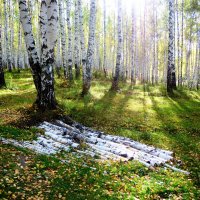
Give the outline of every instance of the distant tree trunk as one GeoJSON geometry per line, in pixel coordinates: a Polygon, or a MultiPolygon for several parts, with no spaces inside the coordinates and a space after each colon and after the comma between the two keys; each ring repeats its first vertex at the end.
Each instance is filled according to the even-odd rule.
{"type": "Polygon", "coordinates": [[[169,93],[173,93],[173,90],[176,89],[176,74],[175,70],[174,55],[174,28],[175,24],[174,19],[174,0],[169,0],[169,36],[168,53],[168,64],[167,81],[167,92],[169,93]]]}
{"type": "Polygon", "coordinates": [[[68,75],[68,79],[70,83],[73,81],[73,76],[72,67],[73,63],[72,56],[72,34],[71,21],[70,17],[71,9],[71,0],[67,0],[66,11],[67,9],[67,19],[68,35],[68,57],[67,61],[68,75]]]}
{"type": "Polygon", "coordinates": [[[122,64],[122,50],[123,46],[121,45],[123,45],[122,38],[122,5],[121,0],[118,0],[118,42],[117,53],[116,66],[115,71],[115,75],[113,79],[111,90],[117,91],[119,88],[120,69],[122,64]]]}
{"type": "Polygon", "coordinates": [[[197,72],[197,84],[196,88],[197,86],[197,90],[199,90],[200,84],[200,27],[198,30],[198,40],[197,38],[198,42],[198,51],[197,60],[198,62],[197,63],[198,67],[197,72]]]}
{"type": "Polygon", "coordinates": [[[22,45],[22,37],[21,24],[19,20],[18,33],[18,51],[17,64],[18,72],[20,72],[21,66],[21,62],[20,57],[21,59],[21,55],[22,51],[21,53],[22,45]]]}
{"type": "Polygon", "coordinates": [[[89,32],[88,48],[87,52],[86,67],[85,73],[83,77],[83,89],[82,94],[83,96],[89,93],[90,85],[91,87],[92,71],[92,67],[94,54],[95,36],[96,17],[96,0],[91,0],[90,5],[90,15],[89,32]]]}
{"type": "Polygon", "coordinates": [[[126,21],[126,55],[125,64],[126,62],[125,67],[125,80],[127,80],[128,76],[128,68],[129,66],[128,65],[129,53],[128,49],[129,50],[128,46],[129,42],[129,32],[128,25],[128,21],[126,21]]]}
{"type": "Polygon", "coordinates": [[[184,44],[184,0],[182,0],[181,7],[181,56],[180,71],[180,86],[182,86],[183,82],[183,60],[184,44]]]}
{"type": "Polygon", "coordinates": [[[75,0],[75,32],[74,51],[75,65],[75,69],[76,79],[80,78],[80,58],[79,53],[80,41],[79,32],[80,34],[79,25],[79,13],[78,0],[75,0]]]}
{"type": "Polygon", "coordinates": [[[8,18],[9,20],[8,15],[8,11],[7,6],[8,8],[6,0],[3,1],[4,5],[4,9],[5,23],[4,22],[5,26],[4,31],[5,42],[6,48],[5,46],[6,52],[5,54],[6,66],[9,71],[12,71],[10,56],[10,45],[8,35],[8,18]]]}
{"type": "MultiPolygon", "coordinates": [[[[61,32],[59,32],[57,40],[58,40],[57,44],[57,48],[56,61],[56,72],[59,79],[61,77],[61,73],[60,72],[62,64],[61,59],[61,51],[60,53],[61,48],[61,44],[60,33],[61,32]]],[[[60,31],[60,29],[58,30],[60,31]]]]}
{"type": "Polygon", "coordinates": [[[135,58],[136,55],[135,52],[136,34],[136,23],[134,9],[132,9],[132,30],[131,45],[131,84],[135,85],[136,83],[136,73],[135,58]]]}
{"type": "Polygon", "coordinates": [[[15,39],[14,35],[15,37],[14,21],[14,14],[15,10],[14,6],[14,2],[10,1],[10,10],[9,14],[10,13],[9,15],[10,21],[9,25],[10,29],[10,55],[11,65],[11,69],[10,69],[12,72],[12,69],[15,69],[14,56],[15,54],[14,37],[15,39]]]}
{"type": "Polygon", "coordinates": [[[156,10],[155,5],[155,0],[153,0],[153,57],[152,72],[152,85],[156,84],[155,83],[155,79],[156,63],[156,29],[155,14],[155,8],[156,10]]]}
{"type": "Polygon", "coordinates": [[[114,27],[113,36],[114,43],[113,50],[113,62],[112,73],[112,77],[114,77],[115,68],[115,64],[116,60],[115,62],[116,54],[116,15],[114,12],[114,22],[113,29],[114,27]]]}
{"type": "Polygon", "coordinates": [[[155,31],[156,37],[155,35],[156,43],[156,60],[155,75],[155,83],[158,84],[159,80],[159,46],[158,41],[159,43],[158,28],[158,11],[156,6],[156,10],[155,13],[156,11],[155,22],[155,31]]]}
{"type": "Polygon", "coordinates": [[[186,71],[185,76],[187,81],[188,87],[190,83],[190,64],[189,66],[191,54],[192,52],[191,53],[192,43],[192,27],[190,27],[189,41],[188,42],[187,46],[186,61],[186,71]]]}
{"type": "Polygon", "coordinates": [[[64,71],[64,75],[67,80],[68,69],[67,71],[67,60],[66,45],[66,33],[64,20],[63,11],[64,8],[63,3],[64,0],[59,0],[59,8],[60,24],[61,38],[61,42],[62,56],[62,60],[64,71]]]}
{"type": "Polygon", "coordinates": [[[80,35],[81,52],[82,60],[82,67],[83,79],[84,79],[86,75],[85,76],[86,72],[86,49],[85,44],[84,29],[83,22],[84,24],[83,19],[82,4],[82,0],[78,0],[79,17],[79,21],[80,35]]]}
{"type": "Polygon", "coordinates": [[[177,16],[177,42],[178,56],[178,62],[177,60],[178,66],[177,64],[178,72],[178,86],[182,85],[181,84],[180,71],[180,32],[179,17],[179,2],[180,1],[176,0],[176,4],[177,4],[176,8],[177,16]]]}
{"type": "Polygon", "coordinates": [[[4,74],[3,68],[2,57],[2,47],[1,42],[2,40],[1,35],[2,37],[1,23],[0,25],[0,88],[4,87],[5,86],[6,86],[4,74]]]}
{"type": "Polygon", "coordinates": [[[107,47],[106,40],[107,36],[106,23],[106,15],[107,17],[106,12],[106,0],[104,0],[103,3],[104,7],[103,5],[104,11],[104,17],[103,15],[104,21],[104,54],[103,52],[104,57],[103,68],[105,76],[106,78],[107,76],[107,55],[106,57],[107,51],[107,47]]]}

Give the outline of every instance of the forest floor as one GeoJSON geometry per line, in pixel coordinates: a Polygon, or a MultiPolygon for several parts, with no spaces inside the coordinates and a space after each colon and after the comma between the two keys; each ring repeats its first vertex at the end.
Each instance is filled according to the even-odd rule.
{"type": "Polygon", "coordinates": [[[132,87],[128,84],[121,85],[122,91],[115,93],[109,91],[111,84],[110,80],[98,79],[94,79],[91,90],[91,94],[83,98],[80,97],[81,89],[81,81],[76,81],[72,88],[68,87],[65,81],[61,79],[56,79],[56,96],[61,110],[43,113],[37,111],[32,105],[35,98],[35,91],[30,73],[27,70],[20,73],[6,73],[7,88],[0,91],[0,136],[20,140],[34,140],[39,129],[31,127],[44,120],[50,120],[64,113],[84,125],[111,134],[125,136],[141,142],[175,152],[176,158],[183,161],[181,168],[190,172],[189,176],[159,167],[154,170],[149,169],[135,161],[124,163],[111,162],[97,163],[92,159],[87,157],[83,160],[75,157],[70,153],[62,153],[55,156],[49,156],[37,155],[33,152],[8,145],[4,145],[0,143],[0,199],[103,199],[200,199],[200,194],[199,190],[200,182],[200,162],[199,158],[200,154],[200,92],[186,90],[177,90],[172,97],[167,96],[163,86],[136,86],[132,87]],[[66,158],[70,161],[65,164],[59,162],[62,158],[66,158]]]}

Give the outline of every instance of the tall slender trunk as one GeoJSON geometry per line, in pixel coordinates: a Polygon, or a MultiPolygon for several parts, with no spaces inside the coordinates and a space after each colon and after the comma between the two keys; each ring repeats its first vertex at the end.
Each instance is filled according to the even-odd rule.
{"type": "Polygon", "coordinates": [[[197,38],[198,42],[198,51],[197,60],[198,62],[197,63],[198,67],[197,72],[197,87],[196,85],[197,89],[198,90],[199,90],[200,84],[200,28],[198,28],[198,35],[197,33],[198,37],[198,40],[197,38]]]}
{"type": "Polygon", "coordinates": [[[190,31],[188,43],[187,47],[186,60],[186,71],[185,75],[187,82],[187,83],[189,87],[190,79],[190,59],[191,55],[192,51],[191,53],[192,45],[192,37],[191,39],[192,35],[192,27],[190,27],[190,31]]]}
{"type": "Polygon", "coordinates": [[[127,80],[128,76],[128,66],[129,68],[128,63],[129,53],[128,48],[129,50],[128,45],[128,38],[129,40],[128,36],[129,37],[128,20],[126,23],[126,52],[125,56],[126,54],[125,65],[125,80],[127,80]]]}
{"type": "Polygon", "coordinates": [[[37,98],[36,103],[39,104],[41,100],[41,67],[39,62],[39,58],[35,47],[35,41],[33,36],[32,29],[31,18],[28,12],[28,9],[26,0],[19,0],[19,4],[20,16],[21,23],[24,31],[24,35],[26,46],[28,53],[30,66],[31,66],[34,83],[37,91],[37,98]]]}
{"type": "Polygon", "coordinates": [[[78,0],[79,17],[79,21],[80,35],[81,52],[82,62],[82,67],[83,79],[85,78],[86,70],[86,49],[85,44],[84,29],[83,22],[84,24],[83,17],[82,4],[82,0],[78,0]]]}
{"type": "Polygon", "coordinates": [[[79,13],[78,0],[75,0],[75,33],[74,46],[74,50],[75,66],[75,70],[76,78],[78,79],[80,76],[80,58],[79,53],[80,41],[79,32],[80,34],[79,27],[79,13]]]}
{"type": "Polygon", "coordinates": [[[0,25],[0,88],[4,87],[5,86],[6,86],[4,74],[3,68],[2,57],[2,46],[1,42],[2,40],[1,35],[2,37],[1,23],[0,25]]]}
{"type": "Polygon", "coordinates": [[[174,0],[169,0],[169,36],[168,53],[168,63],[167,80],[167,92],[169,93],[173,93],[173,90],[176,89],[176,74],[175,70],[174,55],[174,42],[175,44],[174,37],[174,24],[175,26],[174,17],[174,0]]]}
{"type": "Polygon", "coordinates": [[[153,0],[153,57],[152,72],[152,83],[154,86],[155,82],[155,78],[156,62],[156,26],[155,22],[156,24],[155,19],[155,0],[153,0]]]}
{"type": "Polygon", "coordinates": [[[156,10],[155,13],[156,11],[155,22],[155,31],[156,37],[155,35],[156,43],[156,63],[155,67],[156,65],[155,70],[155,83],[158,84],[159,80],[159,44],[158,29],[158,11],[156,6],[156,10]]]}
{"type": "Polygon", "coordinates": [[[10,4],[10,17],[9,15],[10,19],[10,52],[11,68],[11,72],[13,68],[14,70],[15,68],[14,58],[15,52],[15,48],[14,44],[15,40],[14,42],[15,38],[15,29],[13,28],[14,26],[14,15],[15,9],[14,4],[15,6],[14,2],[11,1],[10,4]]]}
{"type": "Polygon", "coordinates": [[[106,17],[107,17],[106,13],[107,15],[106,10],[107,12],[106,7],[106,0],[103,0],[103,6],[104,4],[103,8],[104,10],[103,14],[104,12],[103,16],[104,20],[103,18],[104,22],[103,24],[104,26],[104,45],[103,58],[104,56],[103,63],[103,68],[105,76],[106,78],[107,76],[107,55],[106,57],[107,51],[107,47],[106,40],[107,36],[106,23],[106,17]]]}
{"type": "Polygon", "coordinates": [[[135,51],[136,35],[136,23],[134,9],[132,9],[132,29],[131,44],[131,83],[135,85],[136,83],[136,72],[135,57],[136,56],[135,51]]]}
{"type": "Polygon", "coordinates": [[[180,86],[182,86],[183,82],[183,60],[184,54],[183,56],[184,48],[184,0],[182,0],[181,7],[181,56],[180,71],[180,86]]]}
{"type": "MultiPolygon", "coordinates": [[[[11,71],[12,67],[11,68],[10,52],[10,45],[8,32],[9,34],[8,26],[9,22],[8,24],[9,20],[8,22],[9,19],[8,14],[9,13],[7,7],[8,9],[7,2],[7,1],[5,0],[3,1],[4,5],[4,11],[5,21],[4,25],[5,23],[4,33],[6,49],[5,54],[5,58],[6,66],[9,71],[11,71]]],[[[9,3],[10,0],[8,2],[9,3]]]]}
{"type": "Polygon", "coordinates": [[[116,66],[115,71],[115,75],[113,79],[111,90],[114,90],[115,91],[119,89],[119,82],[120,74],[120,70],[122,63],[122,50],[123,46],[121,45],[123,45],[122,38],[122,4],[121,0],[118,0],[118,42],[117,53],[116,66]]]}
{"type": "Polygon", "coordinates": [[[18,72],[20,72],[21,67],[22,69],[21,64],[21,58],[20,60],[21,56],[22,50],[21,52],[22,46],[22,37],[21,24],[19,20],[18,31],[18,51],[17,64],[18,72]]]}
{"type": "Polygon", "coordinates": [[[180,75],[180,31],[179,16],[179,2],[180,1],[176,0],[176,4],[177,4],[176,8],[177,16],[177,21],[176,19],[177,23],[177,45],[178,53],[177,57],[178,57],[177,63],[178,73],[178,86],[182,85],[181,84],[180,75]]]}
{"type": "Polygon", "coordinates": [[[96,0],[91,0],[90,5],[90,15],[89,32],[88,48],[87,52],[86,67],[85,73],[83,77],[83,89],[82,94],[83,96],[89,93],[90,85],[91,87],[92,71],[92,67],[94,56],[94,51],[95,39],[95,35],[96,17],[96,0]]]}
{"type": "Polygon", "coordinates": [[[60,0],[58,1],[59,3],[59,10],[60,22],[59,20],[60,24],[61,38],[61,42],[62,56],[62,60],[64,71],[64,75],[67,80],[68,69],[67,71],[67,60],[66,45],[66,33],[63,12],[64,6],[63,7],[64,0],[60,0]]]}
{"type": "Polygon", "coordinates": [[[113,62],[112,73],[112,77],[114,77],[115,68],[115,64],[116,60],[115,62],[116,52],[116,21],[115,17],[116,19],[116,15],[114,12],[114,22],[113,29],[114,27],[113,35],[113,39],[114,43],[113,48],[113,53],[112,51],[113,55],[113,62]]]}
{"type": "Polygon", "coordinates": [[[67,58],[68,56],[67,62],[68,74],[68,78],[69,82],[72,82],[73,80],[72,65],[73,65],[72,54],[72,34],[71,19],[70,15],[71,11],[71,0],[67,0],[66,8],[67,14],[67,19],[68,35],[68,54],[67,58]]]}

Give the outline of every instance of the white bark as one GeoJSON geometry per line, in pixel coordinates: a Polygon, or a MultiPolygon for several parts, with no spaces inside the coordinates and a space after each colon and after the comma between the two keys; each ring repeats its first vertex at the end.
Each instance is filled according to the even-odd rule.
{"type": "Polygon", "coordinates": [[[175,23],[174,18],[175,20],[174,13],[175,15],[174,8],[174,0],[169,0],[169,34],[168,51],[168,64],[167,81],[167,91],[170,93],[172,93],[174,88],[175,90],[176,88],[176,74],[175,70],[174,55],[174,43],[175,45],[174,31],[175,23]]]}
{"type": "Polygon", "coordinates": [[[79,53],[80,45],[80,36],[79,15],[79,11],[78,0],[75,0],[75,36],[74,41],[75,39],[74,44],[75,42],[74,47],[74,52],[75,64],[74,62],[75,66],[76,74],[76,78],[79,78],[80,74],[80,51],[79,53]]]}
{"type": "Polygon", "coordinates": [[[123,57],[122,52],[123,47],[122,36],[123,38],[122,33],[122,4],[121,0],[118,0],[118,38],[117,55],[116,62],[115,75],[113,79],[112,88],[110,89],[117,90],[118,90],[118,87],[120,75],[120,71],[122,64],[122,55],[123,57]]]}
{"type": "Polygon", "coordinates": [[[84,28],[83,14],[82,7],[82,0],[78,0],[79,17],[79,21],[80,35],[80,42],[81,48],[82,66],[83,78],[85,77],[86,71],[86,50],[85,43],[84,28]]]}
{"type": "Polygon", "coordinates": [[[89,31],[89,35],[88,46],[86,62],[86,67],[85,72],[83,76],[83,90],[82,94],[84,95],[88,94],[91,85],[92,73],[92,66],[94,58],[95,44],[95,37],[96,19],[96,0],[91,0],[90,5],[90,14],[89,31]]]}
{"type": "Polygon", "coordinates": [[[68,36],[68,56],[67,60],[68,76],[68,80],[71,82],[73,80],[72,67],[73,63],[72,56],[72,34],[71,19],[71,15],[70,17],[71,11],[71,0],[67,0],[66,9],[67,20],[68,36]]]}
{"type": "Polygon", "coordinates": [[[59,3],[59,13],[60,19],[59,17],[61,36],[61,42],[62,56],[62,60],[64,71],[65,78],[67,78],[67,60],[66,45],[66,33],[64,19],[64,11],[63,13],[64,9],[64,0],[60,0],[58,1],[59,3]]]}
{"type": "Polygon", "coordinates": [[[106,0],[104,0],[103,3],[104,7],[103,5],[104,12],[103,10],[104,15],[103,13],[104,17],[103,15],[104,20],[103,18],[104,22],[103,24],[104,26],[104,45],[103,58],[104,56],[103,63],[103,67],[105,76],[107,76],[107,55],[106,57],[107,53],[107,47],[106,40],[107,36],[106,23],[107,25],[106,20],[107,15],[106,10],[106,0]]]}
{"type": "Polygon", "coordinates": [[[179,169],[167,164],[170,160],[174,159],[172,156],[172,152],[148,146],[124,137],[114,136],[110,135],[106,135],[102,132],[95,131],[89,128],[83,126],[74,122],[72,126],[70,126],[61,121],[57,121],[54,123],[58,125],[46,122],[43,123],[38,127],[44,129],[44,135],[38,137],[36,141],[30,142],[19,142],[14,140],[6,139],[2,138],[1,141],[5,144],[13,144],[13,145],[27,148],[43,154],[55,154],[63,150],[65,151],[74,150],[74,155],[85,155],[93,157],[99,156],[101,160],[127,161],[132,160],[136,160],[148,167],[161,166],[163,165],[173,170],[188,174],[189,173],[179,169]],[[80,143],[85,143],[87,148],[83,150],[80,147],[80,143]]]}

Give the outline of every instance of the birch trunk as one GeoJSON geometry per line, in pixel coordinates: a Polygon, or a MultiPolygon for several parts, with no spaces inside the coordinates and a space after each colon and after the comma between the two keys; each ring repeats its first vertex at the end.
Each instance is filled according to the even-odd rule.
{"type": "Polygon", "coordinates": [[[123,46],[121,45],[123,45],[122,38],[122,4],[121,0],[118,0],[118,42],[117,53],[116,66],[115,71],[115,75],[113,79],[111,90],[114,90],[115,91],[119,89],[119,83],[120,73],[120,69],[122,65],[122,50],[123,46]]]}
{"type": "Polygon", "coordinates": [[[83,76],[83,89],[82,94],[83,96],[88,94],[91,85],[92,73],[92,66],[94,57],[94,53],[95,47],[94,49],[95,41],[95,35],[96,17],[96,0],[91,0],[90,3],[90,15],[89,32],[88,48],[87,52],[86,67],[85,72],[83,76]]]}
{"type": "Polygon", "coordinates": [[[28,8],[26,0],[19,0],[20,19],[23,27],[26,46],[28,53],[29,62],[32,70],[33,78],[34,82],[37,92],[37,98],[36,102],[39,108],[44,109],[50,109],[55,108],[56,103],[55,99],[54,88],[54,76],[53,72],[54,54],[54,49],[56,41],[57,33],[56,35],[57,27],[58,16],[57,9],[57,1],[53,0],[42,0],[41,5],[41,13],[40,20],[41,24],[42,42],[42,62],[41,64],[36,50],[35,40],[33,36],[32,29],[31,18],[28,12],[28,8]]]}
{"type": "Polygon", "coordinates": [[[0,25],[0,88],[4,87],[5,85],[6,87],[5,81],[3,68],[2,57],[2,43],[1,45],[2,37],[1,38],[2,34],[1,23],[0,25]]]}
{"type": "Polygon", "coordinates": [[[106,78],[107,76],[107,55],[106,57],[107,51],[107,47],[106,40],[107,36],[106,23],[106,1],[104,0],[103,3],[104,7],[103,5],[104,13],[104,17],[103,15],[104,19],[104,57],[103,68],[105,76],[106,78]]]}
{"type": "Polygon", "coordinates": [[[15,69],[14,57],[15,53],[14,42],[14,36],[15,34],[14,29],[15,31],[14,26],[14,4],[13,2],[9,0],[9,17],[10,23],[9,21],[10,33],[10,56],[9,54],[10,58],[10,61],[11,63],[9,71],[12,71],[12,69],[15,69]]]}
{"type": "Polygon", "coordinates": [[[80,43],[80,37],[78,36],[80,36],[79,32],[80,34],[79,25],[79,11],[78,0],[76,0],[75,3],[75,32],[74,51],[75,65],[75,69],[76,79],[79,79],[80,77],[80,58],[79,54],[80,55],[79,51],[80,43]]]}
{"type": "Polygon", "coordinates": [[[136,23],[134,9],[132,9],[132,30],[131,45],[131,82],[134,86],[136,83],[136,73],[135,58],[136,55],[135,52],[136,34],[136,23]]]}
{"type": "Polygon", "coordinates": [[[24,31],[24,35],[26,46],[28,53],[30,66],[31,66],[34,83],[37,91],[37,98],[36,103],[39,104],[41,99],[41,67],[39,62],[39,58],[35,47],[35,42],[32,31],[31,18],[28,12],[28,8],[27,5],[26,0],[19,0],[19,4],[20,16],[21,23],[24,31]]]}
{"type": "Polygon", "coordinates": [[[183,58],[184,54],[183,56],[184,46],[184,0],[182,0],[181,7],[181,22],[182,20],[181,27],[181,56],[180,71],[180,86],[182,86],[183,80],[183,73],[182,75],[183,71],[183,58]]]}
{"type": "Polygon", "coordinates": [[[156,38],[155,34],[156,36],[156,32],[155,17],[155,0],[153,0],[153,58],[152,73],[152,83],[154,86],[155,82],[155,78],[156,62],[156,38]]]}
{"type": "Polygon", "coordinates": [[[55,0],[42,0],[41,3],[41,12],[40,16],[41,22],[42,47],[42,64],[41,62],[42,67],[41,74],[41,86],[42,84],[41,93],[41,98],[40,107],[46,109],[46,108],[50,109],[54,109],[56,107],[56,103],[54,89],[54,73],[53,69],[54,59],[54,49],[56,44],[57,38],[57,32],[58,12],[57,1],[55,0]]]}
{"type": "Polygon", "coordinates": [[[197,58],[198,62],[197,63],[198,67],[197,72],[197,87],[196,85],[197,89],[198,90],[199,90],[200,84],[200,27],[198,30],[198,40],[197,38],[198,42],[198,53],[197,58]]]}
{"type": "Polygon", "coordinates": [[[68,57],[67,62],[68,74],[68,78],[69,82],[72,82],[73,80],[72,65],[73,65],[72,54],[72,34],[71,21],[70,17],[71,9],[71,0],[67,0],[66,8],[67,12],[67,19],[68,35],[68,57]]]}
{"type": "Polygon", "coordinates": [[[64,10],[63,6],[64,0],[60,0],[58,1],[59,3],[59,10],[60,22],[59,20],[60,24],[61,38],[61,42],[62,56],[62,60],[64,71],[64,75],[67,80],[67,62],[66,58],[67,60],[66,45],[66,33],[64,19],[63,8],[64,10]]]}
{"type": "Polygon", "coordinates": [[[156,61],[155,76],[155,83],[158,84],[159,78],[159,48],[158,44],[159,40],[158,35],[158,12],[157,7],[156,5],[156,9],[155,13],[156,11],[155,22],[155,31],[156,37],[155,35],[156,43],[156,61]]]}
{"type": "Polygon", "coordinates": [[[82,0],[78,0],[79,17],[79,21],[80,35],[81,52],[82,56],[81,54],[82,58],[82,66],[83,80],[85,79],[86,73],[86,54],[85,39],[84,35],[83,20],[82,4],[82,0]]]}
{"type": "Polygon", "coordinates": [[[20,60],[21,56],[22,51],[21,53],[22,45],[22,33],[21,28],[21,24],[19,21],[18,32],[18,51],[17,64],[18,72],[20,72],[21,67],[22,69],[21,64],[21,58],[20,60]]]}
{"type": "Polygon", "coordinates": [[[192,37],[191,39],[192,35],[191,37],[192,33],[192,27],[190,27],[190,31],[188,44],[187,48],[186,59],[186,72],[185,76],[187,81],[188,86],[189,86],[190,80],[190,67],[189,63],[191,55],[192,51],[191,53],[192,45],[192,37]]]}
{"type": "Polygon", "coordinates": [[[8,32],[9,34],[8,27],[8,19],[9,21],[8,15],[8,11],[7,6],[8,8],[6,0],[3,1],[4,5],[4,11],[5,21],[4,25],[5,23],[4,33],[6,50],[5,53],[5,60],[6,66],[9,71],[11,71],[12,67],[11,68],[10,52],[10,48],[9,44],[10,46],[8,35],[9,37],[8,32]]]}
{"type": "Polygon", "coordinates": [[[176,1],[177,7],[176,5],[177,11],[176,9],[177,15],[177,43],[178,55],[178,59],[177,64],[178,62],[177,66],[178,70],[178,86],[182,85],[181,84],[181,81],[180,76],[181,78],[180,73],[181,75],[180,68],[180,31],[179,16],[179,1],[177,0],[176,1]]]}
{"type": "Polygon", "coordinates": [[[175,70],[174,55],[174,42],[175,44],[174,37],[174,24],[175,26],[174,17],[174,0],[169,0],[169,35],[168,52],[168,64],[167,81],[167,92],[169,93],[173,93],[173,90],[176,89],[176,74],[175,70]]]}

